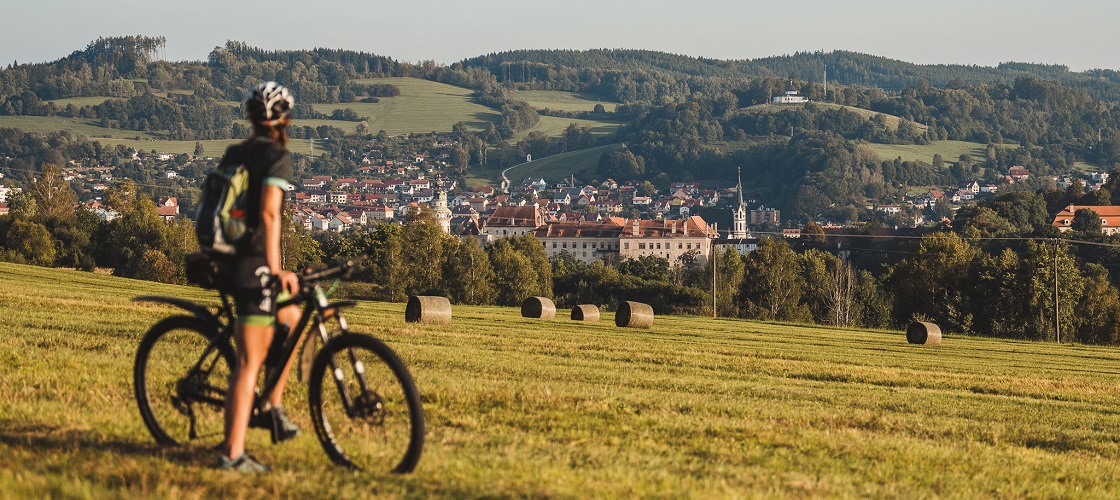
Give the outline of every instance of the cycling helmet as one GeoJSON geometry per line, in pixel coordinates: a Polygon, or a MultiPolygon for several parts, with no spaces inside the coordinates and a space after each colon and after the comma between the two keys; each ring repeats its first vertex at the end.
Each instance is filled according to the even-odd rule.
{"type": "Polygon", "coordinates": [[[248,119],[253,122],[268,125],[276,125],[284,118],[288,116],[294,103],[294,99],[288,89],[272,81],[268,81],[260,84],[250,92],[245,104],[248,119]]]}

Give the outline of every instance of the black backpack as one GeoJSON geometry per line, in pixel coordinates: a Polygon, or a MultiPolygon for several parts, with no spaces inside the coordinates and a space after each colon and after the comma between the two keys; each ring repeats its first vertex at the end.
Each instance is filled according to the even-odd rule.
{"type": "Polygon", "coordinates": [[[249,179],[249,171],[243,164],[236,163],[223,166],[208,174],[203,183],[200,201],[195,221],[196,236],[202,252],[220,254],[232,256],[237,254],[241,242],[248,240],[250,231],[246,223],[246,206],[248,201],[249,179]]]}

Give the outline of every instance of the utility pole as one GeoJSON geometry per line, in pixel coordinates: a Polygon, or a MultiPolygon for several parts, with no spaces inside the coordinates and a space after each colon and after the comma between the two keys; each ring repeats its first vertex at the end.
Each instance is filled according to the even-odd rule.
{"type": "Polygon", "coordinates": [[[716,246],[713,244],[711,252],[712,257],[713,271],[713,282],[712,286],[713,304],[713,318],[717,318],[717,302],[716,298],[717,288],[717,278],[716,265],[718,264],[718,260],[716,256],[716,246]]]}
{"type": "Polygon", "coordinates": [[[1054,303],[1055,321],[1056,337],[1057,343],[1061,344],[1060,329],[1059,302],[1058,283],[1058,240],[1056,237],[1054,240],[1054,255],[1053,259],[1054,281],[1054,303]]]}

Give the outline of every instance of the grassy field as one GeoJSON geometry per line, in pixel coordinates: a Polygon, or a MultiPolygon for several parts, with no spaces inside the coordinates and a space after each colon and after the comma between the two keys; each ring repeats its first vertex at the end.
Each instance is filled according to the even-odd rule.
{"type": "MultiPolygon", "coordinates": [[[[986,144],[972,142],[949,140],[940,140],[921,145],[866,144],[877,153],[882,160],[892,160],[900,156],[903,161],[921,161],[927,163],[932,163],[934,154],[940,153],[947,165],[957,161],[961,155],[969,155],[974,163],[986,163],[986,144]]],[[[1010,148],[1017,148],[1018,144],[1005,144],[1001,147],[1010,148]]]]}
{"type": "Polygon", "coordinates": [[[509,91],[506,95],[512,99],[523,101],[538,109],[548,109],[566,111],[593,111],[596,104],[602,104],[607,111],[613,111],[618,103],[602,100],[591,94],[560,91],[530,90],[528,91],[509,91]]]}
{"type": "MultiPolygon", "coordinates": [[[[754,114],[769,113],[774,113],[788,109],[793,109],[799,106],[805,106],[802,104],[784,104],[767,103],[747,107],[740,110],[736,113],[754,114]]],[[[861,108],[830,103],[814,102],[812,105],[826,108],[845,109],[853,112],[865,118],[869,118],[880,113],[873,111],[861,108]]],[[[893,129],[901,122],[901,118],[893,115],[883,114],[886,120],[887,126],[893,129]]],[[[924,124],[914,123],[915,127],[919,130],[925,131],[928,127],[924,124]]]]}
{"type": "Polygon", "coordinates": [[[390,134],[411,133],[425,133],[434,131],[449,132],[454,124],[461,121],[466,123],[471,129],[478,130],[486,128],[489,123],[497,123],[502,119],[499,112],[473,102],[470,98],[473,90],[425,80],[412,78],[355,79],[353,83],[371,83],[392,84],[400,88],[401,94],[395,97],[382,98],[376,103],[311,104],[315,110],[328,115],[336,109],[352,108],[359,116],[369,117],[368,126],[371,131],[384,130],[390,134]]]}
{"type": "Polygon", "coordinates": [[[590,174],[597,168],[600,157],[605,153],[618,149],[621,145],[617,143],[559,154],[530,162],[509,170],[506,175],[514,185],[519,184],[525,178],[543,178],[547,180],[556,180],[572,175],[578,175],[583,171],[590,174]]]}
{"type": "MultiPolygon", "coordinates": [[[[941,346],[910,346],[900,332],[851,330],[691,317],[658,317],[652,330],[615,329],[610,312],[596,324],[524,319],[515,308],[455,306],[453,326],[416,326],[403,323],[403,304],[363,302],[347,316],[354,329],[384,338],[408,364],[426,401],[427,444],[416,472],[402,476],[350,472],[331,467],[312,434],[272,447],[263,431],[252,431],[249,447],[275,470],[261,477],[245,478],[208,469],[216,454],[206,449],[161,449],[155,446],[137,415],[130,382],[132,358],[140,337],[150,324],[176,312],[166,307],[129,303],[129,297],[144,294],[172,295],[213,303],[212,295],[202,290],[67,271],[0,263],[0,343],[0,497],[261,497],[265,496],[396,497],[897,497],[1116,497],[1120,492],[1120,349],[948,336],[941,346]]],[[[304,384],[294,383],[285,400],[295,421],[309,431],[304,384]]]]}

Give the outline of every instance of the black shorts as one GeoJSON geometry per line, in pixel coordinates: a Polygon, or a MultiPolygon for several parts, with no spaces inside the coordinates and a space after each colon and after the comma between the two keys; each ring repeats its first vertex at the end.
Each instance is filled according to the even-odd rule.
{"type": "Polygon", "coordinates": [[[271,275],[265,257],[261,255],[249,255],[236,258],[228,263],[224,272],[227,285],[225,289],[234,299],[236,314],[240,323],[263,326],[272,326],[275,321],[275,290],[267,286],[271,275]]]}

